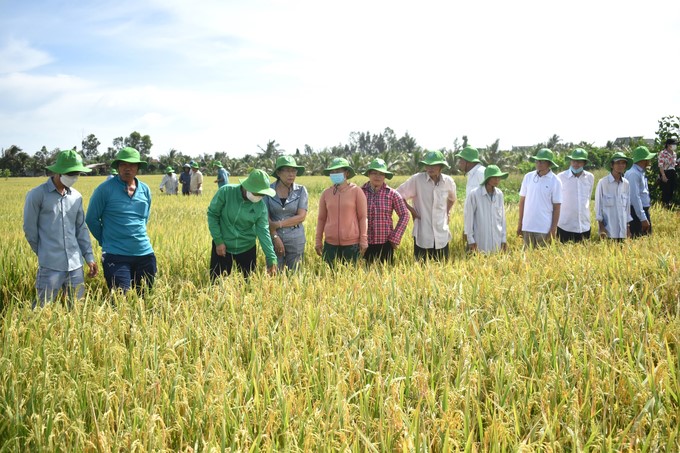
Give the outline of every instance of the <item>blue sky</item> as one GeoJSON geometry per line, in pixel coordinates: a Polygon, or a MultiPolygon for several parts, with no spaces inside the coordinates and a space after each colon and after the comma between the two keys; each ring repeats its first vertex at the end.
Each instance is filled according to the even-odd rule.
{"type": "Polygon", "coordinates": [[[273,138],[289,153],[308,144],[315,149],[347,142],[350,131],[379,132],[390,126],[399,136],[408,131],[425,148],[451,147],[455,138],[468,135],[472,144],[482,148],[500,137],[502,149],[544,141],[555,132],[566,141],[589,141],[600,145],[619,136],[638,135],[653,137],[660,117],[680,113],[679,59],[680,2],[676,1],[455,1],[258,1],[102,0],[86,1],[0,0],[0,148],[16,144],[31,154],[45,145],[48,149],[78,146],[85,135],[95,133],[104,151],[114,138],[136,131],[151,136],[156,157],[174,148],[191,155],[224,151],[235,157],[255,152],[273,138]]]}

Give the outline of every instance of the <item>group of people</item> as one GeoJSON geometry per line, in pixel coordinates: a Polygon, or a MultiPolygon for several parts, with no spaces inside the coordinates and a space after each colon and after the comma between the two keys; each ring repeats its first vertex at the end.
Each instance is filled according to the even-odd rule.
{"type": "MultiPolygon", "coordinates": [[[[27,241],[38,257],[37,304],[53,301],[60,289],[69,297],[82,297],[84,280],[83,259],[92,278],[99,272],[90,241],[90,231],[102,248],[102,268],[108,289],[152,288],[157,269],[156,258],[146,230],[151,206],[151,190],[136,175],[147,166],[137,150],[127,147],[120,150],[110,166],[118,173],[95,188],[85,216],[81,196],[73,187],[80,174],[90,172],[74,149],[60,152],[54,165],[47,167],[53,174],[46,182],[31,190],[26,197],[23,227],[27,241]]],[[[357,173],[345,158],[335,157],[323,172],[332,183],[320,196],[314,250],[331,267],[338,261],[355,262],[362,257],[369,263],[390,263],[412,216],[415,259],[446,259],[449,255],[451,209],[456,201],[456,182],[443,171],[450,168],[441,151],[428,152],[420,162],[425,170],[412,176],[395,189],[386,184],[394,176],[383,159],[374,159],[363,173],[369,180],[360,187],[350,181],[357,173]]],[[[305,246],[304,222],[308,211],[308,190],[295,181],[306,170],[290,156],[279,156],[271,174],[256,168],[240,184],[228,184],[228,173],[218,162],[217,191],[206,210],[211,239],[210,280],[231,272],[235,265],[248,278],[256,266],[256,240],[261,244],[269,275],[285,269],[296,270],[303,261],[305,246]]],[[[590,203],[594,182],[593,173],[583,170],[589,159],[586,151],[578,147],[569,154],[570,168],[558,174],[552,173],[557,166],[552,150],[542,149],[530,158],[537,168],[525,175],[521,184],[517,232],[526,247],[541,246],[556,238],[562,241],[581,241],[590,237],[590,203]]],[[[631,158],[618,151],[610,158],[610,173],[598,182],[595,192],[595,213],[600,237],[618,240],[652,233],[646,169],[655,155],[642,145],[634,150],[631,158]]],[[[457,154],[459,168],[467,175],[463,235],[468,251],[491,253],[507,249],[507,230],[503,193],[497,186],[508,176],[495,165],[482,166],[477,149],[467,146],[457,154]]],[[[659,158],[662,183],[675,182],[676,141],[670,138],[659,158]]],[[[180,177],[184,194],[202,194],[202,177],[197,163],[189,163],[180,177]]],[[[163,192],[176,195],[178,184],[172,168],[168,167],[160,188],[163,192]]],[[[664,200],[672,200],[672,191],[664,190],[664,200]]]]}
{"type": "MultiPolygon", "coordinates": [[[[198,163],[194,161],[191,161],[183,165],[183,171],[178,177],[175,173],[173,167],[169,166],[165,169],[165,173],[162,179],[159,187],[160,191],[168,195],[178,195],[179,191],[179,187],[180,183],[182,195],[202,195],[203,189],[203,176],[198,163]]],[[[217,168],[217,178],[214,182],[218,184],[218,188],[223,186],[229,183],[229,173],[220,161],[214,161],[213,166],[217,168]]]]}

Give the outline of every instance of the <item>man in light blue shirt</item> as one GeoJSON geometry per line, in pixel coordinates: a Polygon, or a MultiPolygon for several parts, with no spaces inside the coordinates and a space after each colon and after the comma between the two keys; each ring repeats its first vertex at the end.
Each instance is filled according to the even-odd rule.
{"type": "Polygon", "coordinates": [[[73,150],[67,150],[59,153],[55,164],[46,168],[55,174],[44,183],[30,191],[27,195],[24,208],[24,219],[23,228],[26,239],[37,256],[39,266],[36,280],[37,302],[41,307],[54,300],[61,289],[70,300],[74,296],[78,298],[82,297],[84,292],[83,257],[89,268],[88,276],[93,277],[98,273],[98,267],[95,262],[88,229],[85,224],[81,193],[72,188],[81,173],[86,173],[92,170],[83,166],[81,157],[73,150]]]}
{"type": "Polygon", "coordinates": [[[651,220],[649,212],[651,201],[646,174],[646,169],[649,165],[652,158],[656,157],[656,153],[649,152],[648,148],[644,146],[639,146],[632,153],[633,165],[625,174],[625,178],[629,181],[630,187],[631,211],[631,215],[633,219],[630,223],[630,230],[632,238],[651,234],[652,230],[651,220]]]}
{"type": "Polygon", "coordinates": [[[224,168],[222,163],[219,161],[217,161],[213,164],[218,168],[217,179],[214,181],[218,184],[218,188],[223,187],[223,186],[228,184],[229,182],[229,172],[224,168]]]}

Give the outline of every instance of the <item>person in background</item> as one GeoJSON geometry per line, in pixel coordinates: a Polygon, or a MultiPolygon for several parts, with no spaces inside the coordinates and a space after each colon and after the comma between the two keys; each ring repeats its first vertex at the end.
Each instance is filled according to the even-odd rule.
{"type": "Polygon", "coordinates": [[[367,200],[368,230],[368,247],[364,255],[367,262],[393,263],[393,252],[399,245],[409,221],[409,213],[405,202],[399,193],[385,183],[386,179],[391,180],[394,174],[389,172],[385,160],[377,158],[373,160],[363,174],[370,179],[362,187],[367,200]],[[399,219],[395,228],[392,216],[395,212],[399,219]]]}
{"type": "Polygon", "coordinates": [[[183,165],[183,172],[179,176],[179,181],[182,187],[182,196],[186,196],[190,195],[191,171],[191,165],[187,163],[183,165]]]}
{"type": "Polygon", "coordinates": [[[507,249],[507,232],[503,193],[498,187],[501,180],[508,178],[508,173],[503,173],[496,165],[489,165],[484,172],[484,178],[480,186],[467,194],[464,207],[464,229],[468,250],[472,252],[480,252],[491,253],[507,249]]]}
{"type": "Polygon", "coordinates": [[[151,192],[148,186],[137,178],[139,170],[147,167],[147,162],[141,160],[139,151],[130,147],[125,147],[118,152],[111,166],[119,171],[119,175],[99,185],[95,190],[90,200],[85,218],[90,231],[102,247],[102,266],[108,289],[121,289],[124,293],[133,287],[140,291],[145,285],[148,290],[152,289],[157,269],[156,258],[147,231],[151,205],[151,192]]]}
{"type": "Polygon", "coordinates": [[[274,171],[270,174],[277,180],[269,186],[275,191],[275,195],[265,197],[265,203],[268,209],[270,234],[272,238],[274,249],[278,259],[278,269],[282,270],[286,267],[291,270],[297,270],[304,256],[305,238],[304,222],[308,211],[308,193],[305,187],[296,183],[296,177],[304,174],[304,167],[298,166],[294,158],[290,156],[279,156],[276,161],[274,171]]]}
{"type": "Polygon", "coordinates": [[[647,147],[643,146],[639,146],[633,150],[632,157],[633,164],[631,168],[627,170],[624,176],[630,183],[631,211],[632,220],[630,224],[631,237],[635,238],[644,235],[650,235],[652,232],[652,223],[649,211],[651,205],[651,201],[646,174],[646,170],[656,153],[651,153],[647,147]]]}
{"type": "Polygon", "coordinates": [[[178,195],[178,185],[179,183],[177,178],[172,167],[168,166],[165,171],[165,175],[163,177],[159,187],[160,191],[164,192],[168,195],[178,195]]]}
{"type": "Polygon", "coordinates": [[[202,191],[203,177],[202,173],[199,169],[198,163],[194,162],[191,165],[191,174],[190,187],[190,191],[192,195],[198,195],[198,196],[202,195],[202,191]]]}
{"type": "Polygon", "coordinates": [[[361,189],[353,183],[347,181],[357,174],[345,158],[334,158],[323,173],[331,178],[332,186],[323,191],[320,199],[315,244],[316,255],[322,256],[329,265],[333,266],[336,260],[351,262],[356,262],[361,254],[363,256],[368,246],[367,232],[368,228],[366,197],[361,189]]]}
{"type": "Polygon", "coordinates": [[[270,182],[265,170],[253,169],[245,181],[238,184],[229,184],[218,189],[210,203],[207,212],[208,225],[212,240],[210,267],[211,282],[223,274],[231,274],[234,262],[247,280],[256,267],[256,239],[258,239],[266,258],[267,272],[271,275],[276,274],[277,257],[274,251],[270,234],[267,208],[263,200],[264,196],[273,196],[277,193],[269,187],[270,182]]]}
{"type": "Polygon", "coordinates": [[[556,175],[562,184],[562,201],[557,231],[558,238],[564,243],[570,241],[579,242],[590,238],[590,201],[594,185],[594,177],[592,173],[583,170],[588,161],[588,152],[581,148],[575,148],[568,157],[570,161],[570,168],[556,175]]]}
{"type": "Polygon", "coordinates": [[[47,181],[29,191],[26,197],[24,208],[23,231],[28,242],[38,259],[38,268],[36,281],[37,299],[33,306],[42,306],[53,301],[61,289],[69,302],[74,298],[81,298],[84,293],[84,285],[83,258],[88,267],[88,277],[95,277],[99,271],[95,261],[88,230],[85,221],[82,196],[73,186],[81,173],[90,173],[91,169],[84,167],[80,155],[74,150],[66,150],[59,153],[55,164],[46,168],[54,174],[47,181]]]}
{"type": "Polygon", "coordinates": [[[214,165],[218,168],[217,179],[214,181],[218,184],[218,189],[227,184],[229,184],[229,173],[223,166],[222,162],[218,161],[216,161],[214,165]]]}
{"type": "Polygon", "coordinates": [[[414,221],[413,233],[414,239],[414,255],[416,259],[449,259],[449,242],[452,236],[449,226],[449,219],[450,211],[456,201],[456,184],[451,177],[442,173],[443,167],[450,168],[443,155],[440,151],[431,151],[426,154],[425,159],[419,162],[425,167],[425,171],[412,176],[396,189],[407,203],[407,208],[412,214],[414,221]],[[413,200],[413,206],[408,204],[408,200],[413,200]]]}
{"type": "Polygon", "coordinates": [[[616,152],[610,160],[611,173],[599,180],[595,192],[595,213],[598,224],[599,235],[600,239],[609,238],[622,241],[631,235],[629,224],[632,219],[631,212],[630,183],[624,177],[624,172],[632,166],[632,160],[620,152],[616,152]]]}
{"type": "Polygon", "coordinates": [[[106,179],[111,179],[118,175],[118,173],[116,169],[111,169],[110,174],[108,175],[106,179]]]}
{"type": "Polygon", "coordinates": [[[459,159],[458,161],[458,167],[466,176],[466,196],[473,190],[477,189],[481,185],[484,178],[485,167],[481,165],[478,150],[470,146],[466,146],[463,150],[454,156],[459,159]]]}
{"type": "Polygon", "coordinates": [[[662,202],[665,207],[671,209],[674,205],[673,198],[677,182],[676,170],[677,162],[677,157],[676,153],[677,145],[677,139],[671,137],[666,140],[664,149],[658,154],[658,162],[662,195],[662,202]]]}

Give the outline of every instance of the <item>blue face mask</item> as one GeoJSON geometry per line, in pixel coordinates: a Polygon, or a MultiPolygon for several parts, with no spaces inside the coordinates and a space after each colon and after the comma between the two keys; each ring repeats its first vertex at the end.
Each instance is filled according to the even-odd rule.
{"type": "Polygon", "coordinates": [[[329,176],[331,180],[331,182],[335,185],[343,183],[345,180],[345,176],[344,172],[342,173],[331,173],[329,176]]]}
{"type": "Polygon", "coordinates": [[[576,168],[575,169],[572,165],[570,168],[573,174],[579,174],[584,171],[584,167],[576,168]]]}

